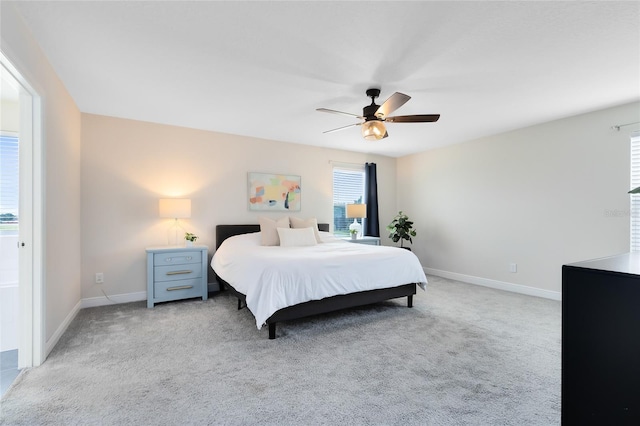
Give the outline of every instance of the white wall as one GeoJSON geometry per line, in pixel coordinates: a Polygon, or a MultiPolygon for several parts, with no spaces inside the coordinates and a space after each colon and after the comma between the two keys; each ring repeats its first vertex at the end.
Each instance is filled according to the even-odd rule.
{"type": "Polygon", "coordinates": [[[0,130],[8,132],[17,133],[19,130],[20,121],[19,118],[19,103],[15,101],[5,100],[0,100],[0,130]]]}
{"type": "MultiPolygon", "coordinates": [[[[302,180],[302,209],[290,215],[304,218],[315,217],[321,222],[332,222],[332,161],[363,164],[367,162],[377,162],[380,204],[381,228],[395,215],[396,162],[393,158],[279,142],[82,113],[82,299],[103,298],[101,288],[109,296],[146,292],[145,246],[167,245],[166,232],[172,220],[158,218],[158,198],[183,197],[192,199],[192,218],[181,221],[186,230],[200,236],[199,243],[208,245],[210,258],[215,245],[215,224],[256,223],[259,213],[248,211],[247,194],[247,172],[268,172],[300,175],[302,180]],[[105,283],[100,286],[94,284],[95,272],[103,272],[105,283]]],[[[269,212],[269,216],[280,217],[285,214],[269,212]]]]}
{"type": "Polygon", "coordinates": [[[20,17],[10,3],[1,5],[1,50],[21,74],[38,92],[42,100],[42,135],[44,147],[44,189],[45,193],[44,216],[44,257],[45,269],[43,274],[45,302],[45,338],[49,347],[50,340],[60,336],[54,336],[76,308],[80,299],[80,144],[81,116],[78,108],[20,17]]]}
{"type": "Polygon", "coordinates": [[[627,127],[619,132],[610,129],[613,125],[638,121],[640,116],[640,104],[634,103],[539,125],[398,159],[398,207],[415,220],[418,233],[413,248],[424,266],[435,272],[460,274],[459,278],[471,278],[526,286],[557,294],[561,291],[561,266],[567,263],[621,253],[629,250],[629,134],[632,128],[627,127]],[[514,262],[518,267],[517,273],[508,273],[508,264],[514,262]]]}

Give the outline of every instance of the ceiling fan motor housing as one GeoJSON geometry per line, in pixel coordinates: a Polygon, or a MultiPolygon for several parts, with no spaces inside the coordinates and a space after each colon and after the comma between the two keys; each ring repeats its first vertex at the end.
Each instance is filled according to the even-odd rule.
{"type": "Polygon", "coordinates": [[[366,95],[371,98],[371,105],[363,107],[363,116],[365,119],[365,121],[375,120],[379,120],[379,117],[376,116],[376,112],[377,112],[380,106],[375,103],[375,99],[380,95],[380,89],[375,88],[371,88],[366,91],[366,95]]]}
{"type": "Polygon", "coordinates": [[[375,115],[379,108],[379,105],[373,104],[363,108],[363,116],[365,119],[365,121],[375,120],[379,120],[379,117],[375,115]]]}

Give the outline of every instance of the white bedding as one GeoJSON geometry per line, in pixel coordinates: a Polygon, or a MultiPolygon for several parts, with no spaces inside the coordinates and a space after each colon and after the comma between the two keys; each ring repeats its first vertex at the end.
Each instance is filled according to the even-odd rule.
{"type": "Polygon", "coordinates": [[[350,243],[339,239],[327,232],[320,232],[323,243],[311,246],[299,247],[262,246],[260,232],[234,236],[226,239],[216,251],[211,263],[216,274],[246,296],[246,304],[254,315],[258,330],[273,313],[283,308],[312,300],[319,300],[327,297],[412,283],[417,283],[425,290],[427,279],[417,257],[410,251],[395,247],[377,246],[350,243]]]}

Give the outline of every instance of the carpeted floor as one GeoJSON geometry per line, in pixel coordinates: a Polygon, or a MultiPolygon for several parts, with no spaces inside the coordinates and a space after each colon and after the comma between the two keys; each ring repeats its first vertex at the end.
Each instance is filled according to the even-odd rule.
{"type": "Polygon", "coordinates": [[[194,300],[162,304],[148,310],[143,302],[86,309],[80,312],[42,367],[24,370],[0,402],[0,423],[10,425],[124,425],[165,425],[208,424],[235,425],[347,425],[552,425],[560,423],[560,370],[561,302],[493,290],[431,276],[426,293],[419,289],[411,310],[403,299],[279,325],[277,340],[267,340],[267,328],[258,331],[248,310],[236,311],[236,300],[227,294],[215,295],[207,301],[194,300]]]}

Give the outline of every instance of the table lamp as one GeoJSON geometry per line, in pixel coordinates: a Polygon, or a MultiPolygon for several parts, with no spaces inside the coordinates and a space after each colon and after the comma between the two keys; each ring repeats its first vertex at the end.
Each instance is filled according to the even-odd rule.
{"type": "Polygon", "coordinates": [[[359,218],[366,218],[366,204],[346,204],[346,218],[354,218],[354,222],[349,226],[350,231],[352,230],[356,230],[359,239],[362,237],[362,225],[356,220],[359,218]]]}

